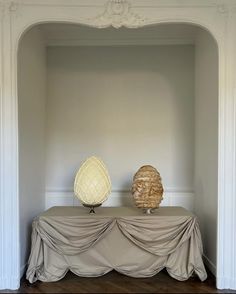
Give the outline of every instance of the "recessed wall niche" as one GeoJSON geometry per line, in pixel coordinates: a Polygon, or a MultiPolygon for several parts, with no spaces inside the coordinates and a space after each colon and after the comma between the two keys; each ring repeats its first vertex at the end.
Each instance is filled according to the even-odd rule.
{"type": "Polygon", "coordinates": [[[193,190],[193,149],[194,125],[193,118],[194,82],[194,47],[189,45],[138,46],[118,46],[48,47],[47,52],[47,77],[48,84],[46,134],[46,188],[51,191],[58,191],[71,190],[73,186],[74,175],[83,160],[92,155],[96,155],[102,158],[106,163],[110,172],[113,189],[120,192],[130,190],[133,175],[140,166],[146,164],[151,164],[157,167],[161,174],[166,188],[193,190]]]}
{"type": "Polygon", "coordinates": [[[218,80],[217,47],[212,37],[204,30],[194,26],[181,24],[161,25],[136,29],[98,29],[66,24],[46,24],[36,26],[27,32],[21,40],[18,57],[19,138],[19,148],[20,152],[19,173],[21,216],[22,230],[22,265],[26,260],[30,225],[33,217],[43,210],[53,205],[78,205],[73,195],[73,182],[75,174],[80,165],[88,156],[95,155],[101,157],[108,167],[111,177],[113,190],[109,200],[103,205],[131,205],[130,189],[133,175],[140,166],[146,164],[154,165],[161,172],[165,193],[162,205],[176,205],[183,206],[195,212],[200,218],[206,255],[215,264],[217,193],[217,134],[218,80]]]}

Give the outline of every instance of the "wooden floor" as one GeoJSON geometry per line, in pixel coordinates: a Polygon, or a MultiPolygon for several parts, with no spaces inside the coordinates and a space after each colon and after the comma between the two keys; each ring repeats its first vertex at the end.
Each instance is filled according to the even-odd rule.
{"type": "Polygon", "coordinates": [[[37,281],[37,282],[31,285],[26,279],[22,279],[21,288],[17,291],[0,291],[0,293],[236,293],[236,291],[224,290],[217,290],[215,287],[215,277],[209,273],[208,278],[205,282],[201,282],[197,277],[191,277],[188,281],[180,282],[170,277],[165,270],[164,270],[153,277],[149,278],[134,278],[128,277],[113,271],[101,277],[93,278],[83,278],[75,275],[70,272],[61,280],[57,282],[46,283],[37,281]]]}

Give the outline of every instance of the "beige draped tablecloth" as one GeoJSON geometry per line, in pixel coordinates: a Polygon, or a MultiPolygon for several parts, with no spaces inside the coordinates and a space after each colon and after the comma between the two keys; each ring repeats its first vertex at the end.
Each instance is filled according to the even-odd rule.
{"type": "Polygon", "coordinates": [[[123,274],[134,277],[149,277],[154,275],[164,268],[168,271],[169,275],[180,281],[186,280],[195,272],[202,281],[208,277],[202,259],[202,242],[198,223],[196,217],[188,211],[181,207],[161,207],[150,215],[143,214],[141,210],[131,207],[100,207],[96,209],[96,214],[89,214],[89,209],[81,207],[52,207],[33,220],[33,224],[31,252],[29,259],[26,277],[32,284],[35,280],[48,281],[56,281],[64,277],[68,270],[80,276],[87,277],[101,276],[114,269],[123,274]]]}

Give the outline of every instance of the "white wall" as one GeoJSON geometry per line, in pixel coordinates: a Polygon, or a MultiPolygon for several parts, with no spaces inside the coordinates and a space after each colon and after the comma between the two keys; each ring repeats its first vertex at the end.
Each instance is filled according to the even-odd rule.
{"type": "Polygon", "coordinates": [[[27,260],[29,252],[31,226],[32,220],[38,213],[44,210],[45,206],[44,192],[45,184],[45,163],[44,165],[45,156],[44,152],[45,134],[44,130],[45,114],[46,80],[46,51],[40,31],[36,27],[25,34],[20,44],[18,55],[18,82],[19,116],[19,179],[20,211],[20,234],[21,264],[22,270],[27,260]]]}
{"type": "MultiPolygon", "coordinates": [[[[160,172],[169,198],[174,194],[192,197],[193,186],[194,134],[193,104],[194,96],[194,47],[190,45],[152,46],[90,47],[48,47],[48,90],[47,111],[46,184],[47,196],[51,197],[47,206],[51,206],[59,201],[63,204],[74,204],[71,192],[75,174],[84,159],[92,155],[97,155],[105,161],[111,176],[113,191],[119,197],[123,195],[130,189],[133,175],[142,164],[153,164],[160,172]],[[53,195],[58,197],[56,201],[52,200],[53,195]]],[[[127,196],[122,203],[118,203],[117,198],[108,205],[127,204],[127,196]]]]}
{"type": "Polygon", "coordinates": [[[204,246],[204,253],[208,260],[208,264],[211,270],[215,273],[216,257],[216,246],[217,242],[216,238],[217,226],[217,194],[218,184],[217,180],[218,162],[218,148],[217,150],[218,142],[218,59],[217,46],[213,38],[205,31],[199,30],[196,40],[195,69],[195,153],[195,211],[200,220],[200,224],[204,246]]]}
{"type": "Polygon", "coordinates": [[[163,46],[83,47],[49,47],[47,51],[47,68],[45,47],[40,31],[36,28],[25,35],[19,51],[19,122],[20,174],[21,265],[24,265],[28,257],[30,230],[32,218],[44,209],[44,151],[46,147],[46,208],[55,205],[77,205],[78,201],[73,198],[73,184],[74,176],[82,161],[88,156],[98,155],[105,161],[111,174],[113,189],[112,197],[104,205],[132,205],[129,191],[132,181],[132,176],[142,164],[153,164],[161,173],[166,194],[162,205],[181,205],[193,211],[193,197],[195,188],[195,211],[200,220],[201,229],[204,242],[204,252],[213,271],[216,263],[217,178],[217,96],[218,79],[217,50],[214,42],[207,33],[199,30],[196,40],[195,57],[194,61],[194,46],[189,45],[163,46]],[[44,121],[46,120],[46,145],[44,135],[44,121]],[[45,98],[47,93],[47,97],[45,114],[45,98]],[[194,81],[195,83],[195,102],[194,99],[194,81]]]}

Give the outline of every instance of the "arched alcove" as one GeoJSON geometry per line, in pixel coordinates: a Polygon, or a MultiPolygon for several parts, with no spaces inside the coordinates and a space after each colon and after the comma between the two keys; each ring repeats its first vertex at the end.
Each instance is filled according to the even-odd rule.
{"type": "MultiPolygon", "coordinates": [[[[236,43],[235,26],[236,22],[234,4],[221,0],[216,3],[209,0],[197,3],[193,0],[189,0],[188,4],[182,2],[169,0],[164,1],[132,1],[98,0],[95,6],[94,2],[79,0],[58,1],[52,0],[47,1],[31,0],[24,2],[5,0],[0,7],[1,20],[0,45],[0,68],[1,80],[0,103],[2,108],[0,113],[1,119],[0,129],[1,137],[1,144],[0,153],[1,165],[0,180],[1,184],[0,195],[1,223],[0,232],[0,250],[1,254],[0,271],[0,289],[15,289],[19,287],[20,277],[20,247],[25,248],[20,239],[22,224],[19,219],[20,209],[18,161],[19,157],[18,146],[18,120],[17,67],[17,52],[22,35],[32,27],[40,23],[63,22],[87,25],[98,28],[103,28],[111,26],[116,28],[125,27],[135,28],[164,23],[184,23],[199,26],[208,31],[215,39],[218,45],[219,80],[218,111],[219,115],[218,130],[218,184],[217,249],[217,288],[222,289],[226,288],[235,289],[235,264],[236,258],[234,245],[236,239],[235,228],[235,153],[236,149],[235,142],[235,49],[236,43]]],[[[208,178],[207,174],[212,162],[203,150],[199,154],[204,167],[200,165],[199,174],[206,184],[208,178]]],[[[213,196],[214,191],[207,191],[208,184],[202,185],[199,177],[196,185],[200,195],[210,192],[213,196]]],[[[199,214],[204,235],[209,233],[202,224],[209,225],[214,219],[215,214],[211,212],[208,220],[202,221],[203,217],[199,214]]],[[[200,202],[194,206],[199,207],[199,211],[207,211],[207,200],[212,198],[207,197],[199,198],[200,202]]],[[[204,150],[204,142],[212,138],[207,136],[198,136],[204,150]]],[[[199,104],[199,111],[204,114],[201,119],[207,118],[207,108],[202,108],[199,104]]],[[[203,75],[199,78],[205,79],[206,85],[208,78],[203,75]]],[[[213,238],[211,231],[207,238],[213,238]]],[[[204,62],[200,65],[204,68],[204,62]]],[[[195,170],[198,165],[194,164],[195,170]]],[[[199,120],[199,130],[201,125],[199,120]]]]}
{"type": "Polygon", "coordinates": [[[209,267],[214,273],[216,264],[216,252],[218,168],[218,48],[212,36],[204,29],[198,26],[180,23],[162,24],[136,29],[99,29],[80,26],[72,24],[49,23],[36,25],[26,32],[20,40],[18,56],[19,155],[19,183],[21,266],[22,272],[29,253],[30,225],[34,216],[51,205],[77,205],[73,195],[73,182],[75,171],[86,157],[96,154],[103,158],[109,168],[113,184],[113,192],[107,205],[132,205],[129,193],[133,173],[143,164],[152,164],[160,170],[166,192],[163,205],[172,205],[183,206],[195,212],[199,218],[203,235],[204,249],[209,267]]]}

